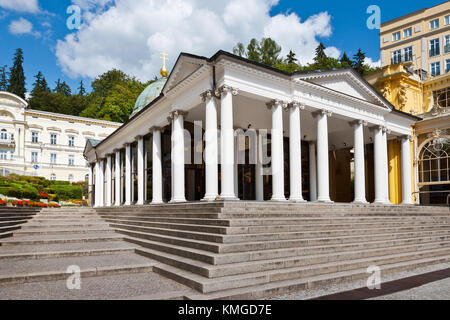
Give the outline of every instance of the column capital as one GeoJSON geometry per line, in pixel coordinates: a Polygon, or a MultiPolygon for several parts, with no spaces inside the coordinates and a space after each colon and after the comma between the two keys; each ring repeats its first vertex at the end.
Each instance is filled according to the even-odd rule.
{"type": "Polygon", "coordinates": [[[298,109],[303,110],[305,109],[305,105],[297,101],[294,101],[287,104],[287,109],[294,108],[300,108],[298,109]]]}
{"type": "Polygon", "coordinates": [[[318,110],[312,113],[313,118],[315,118],[319,115],[330,117],[333,115],[333,112],[330,111],[325,109],[320,109],[322,110],[318,110]]]}
{"type": "Polygon", "coordinates": [[[167,119],[174,120],[176,118],[178,118],[180,116],[187,116],[188,114],[188,112],[181,110],[175,110],[171,112],[170,111],[169,118],[167,119]]]}
{"type": "Polygon", "coordinates": [[[413,136],[411,135],[402,135],[404,136],[399,136],[398,139],[400,141],[407,140],[411,141],[413,140],[413,136]]]}
{"type": "Polygon", "coordinates": [[[156,131],[162,132],[163,130],[163,128],[161,127],[156,126],[152,126],[149,130],[150,133],[154,133],[156,131]]]}
{"type": "Polygon", "coordinates": [[[124,147],[126,148],[131,146],[132,143],[126,142],[128,143],[124,143],[124,147]]]}
{"type": "Polygon", "coordinates": [[[352,121],[348,124],[352,127],[358,125],[367,126],[368,124],[369,123],[365,120],[361,120],[360,119],[352,121]]]}
{"type": "Polygon", "coordinates": [[[387,134],[390,134],[391,132],[391,130],[385,126],[383,126],[382,131],[387,134]]]}
{"type": "Polygon", "coordinates": [[[206,101],[211,99],[215,97],[216,97],[215,92],[212,90],[207,90],[201,94],[200,93],[200,97],[201,97],[203,102],[207,102],[206,101]]]}
{"type": "Polygon", "coordinates": [[[281,106],[283,109],[287,108],[288,104],[287,102],[278,99],[274,99],[267,103],[266,104],[267,108],[270,110],[275,107],[281,106]]]}
{"type": "Polygon", "coordinates": [[[113,150],[114,153],[120,152],[120,149],[116,148],[114,149],[113,150]]]}
{"type": "Polygon", "coordinates": [[[222,94],[229,93],[230,93],[234,96],[238,95],[239,91],[238,89],[231,87],[227,85],[223,85],[215,90],[215,93],[216,97],[220,98],[222,94]]]}
{"type": "Polygon", "coordinates": [[[139,135],[135,137],[135,141],[138,141],[144,138],[144,136],[143,135],[139,135]]]}

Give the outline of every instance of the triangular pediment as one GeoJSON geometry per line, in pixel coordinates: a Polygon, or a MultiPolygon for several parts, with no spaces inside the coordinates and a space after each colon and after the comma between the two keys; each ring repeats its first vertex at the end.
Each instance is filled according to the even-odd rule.
{"type": "Polygon", "coordinates": [[[205,64],[207,59],[203,57],[198,57],[193,55],[187,54],[182,53],[179,57],[172,71],[169,76],[168,80],[163,90],[164,94],[174,88],[185,79],[198,70],[205,64]]]}
{"type": "Polygon", "coordinates": [[[294,76],[294,79],[300,79],[347,95],[371,103],[379,105],[388,109],[392,109],[392,106],[369,84],[352,70],[348,69],[341,69],[343,70],[321,71],[303,74],[298,74],[294,76]]]}

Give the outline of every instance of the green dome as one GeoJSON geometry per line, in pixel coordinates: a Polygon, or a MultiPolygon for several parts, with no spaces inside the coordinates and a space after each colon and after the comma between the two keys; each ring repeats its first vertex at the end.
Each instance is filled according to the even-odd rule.
{"type": "Polygon", "coordinates": [[[154,100],[160,95],[163,88],[167,80],[167,78],[160,78],[148,86],[140,95],[136,101],[135,106],[133,112],[130,117],[132,117],[140,111],[154,100]]]}

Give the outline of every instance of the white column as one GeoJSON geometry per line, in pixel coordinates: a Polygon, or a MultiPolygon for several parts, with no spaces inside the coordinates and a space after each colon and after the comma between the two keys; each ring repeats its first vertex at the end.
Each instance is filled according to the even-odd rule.
{"type": "Polygon", "coordinates": [[[89,205],[94,206],[95,206],[95,200],[93,197],[94,194],[95,196],[95,190],[94,192],[93,187],[95,183],[94,179],[95,165],[93,167],[91,163],[89,163],[89,183],[88,187],[89,197],[89,205]]]}
{"type": "Polygon", "coordinates": [[[367,125],[367,122],[361,120],[357,120],[352,123],[354,130],[354,160],[355,180],[354,184],[355,196],[354,203],[367,203],[366,199],[365,188],[365,172],[364,137],[364,126],[367,125]]]}
{"type": "Polygon", "coordinates": [[[383,140],[382,138],[383,146],[383,157],[384,163],[383,167],[384,171],[384,191],[385,203],[390,204],[389,189],[389,170],[388,149],[388,145],[387,136],[390,132],[385,126],[383,129],[383,140]]]}
{"type": "Polygon", "coordinates": [[[239,199],[239,183],[240,183],[238,175],[238,170],[239,152],[240,152],[239,145],[239,136],[235,136],[235,148],[234,157],[235,157],[233,169],[234,177],[234,193],[236,198],[239,199]]]}
{"type": "Polygon", "coordinates": [[[217,121],[217,108],[214,93],[210,90],[209,90],[202,94],[203,102],[205,102],[205,118],[206,120],[205,127],[205,194],[204,201],[214,201],[218,196],[218,150],[217,121]]]}
{"type": "Polygon", "coordinates": [[[374,171],[375,193],[375,203],[382,204],[386,204],[385,189],[385,168],[384,170],[385,164],[385,152],[383,151],[384,147],[383,138],[383,128],[380,126],[376,126],[378,127],[373,128],[374,134],[374,171]]]}
{"type": "Polygon", "coordinates": [[[121,197],[122,193],[121,186],[121,166],[120,155],[121,157],[120,151],[116,151],[115,154],[115,202],[115,206],[120,206],[121,204],[121,197]]]}
{"type": "Polygon", "coordinates": [[[95,176],[95,188],[94,207],[99,207],[100,199],[100,184],[99,180],[100,174],[100,165],[99,161],[97,161],[94,166],[95,176]]]}
{"type": "Polygon", "coordinates": [[[234,188],[234,165],[235,159],[234,140],[233,107],[233,95],[237,95],[237,90],[227,86],[223,86],[217,90],[216,95],[221,95],[221,192],[220,199],[225,200],[237,200],[234,188]]]}
{"type": "MultiPolygon", "coordinates": [[[[104,189],[104,160],[100,160],[98,164],[98,207],[103,207],[104,205],[104,196],[105,198],[104,189]]],[[[96,199],[97,197],[97,192],[96,194],[96,199]]]]}
{"type": "Polygon", "coordinates": [[[145,185],[144,180],[146,176],[146,175],[144,171],[144,161],[145,157],[144,150],[144,137],[141,136],[137,138],[138,145],[137,148],[137,175],[138,183],[137,188],[138,196],[137,205],[144,205],[144,199],[145,185]]]}
{"type": "Polygon", "coordinates": [[[152,204],[159,204],[163,203],[162,192],[162,160],[161,137],[161,133],[162,129],[155,126],[152,130],[153,133],[152,142],[152,194],[153,192],[152,199],[152,204]]]}
{"type": "Polygon", "coordinates": [[[262,160],[263,162],[262,145],[263,145],[262,136],[259,132],[258,134],[258,142],[257,159],[255,171],[255,184],[256,200],[259,201],[264,201],[264,180],[263,167],[262,160]]]}
{"type": "Polygon", "coordinates": [[[106,161],[106,173],[105,171],[106,177],[106,197],[105,206],[111,206],[112,204],[112,159],[110,155],[108,155],[106,161]]]}
{"type": "Polygon", "coordinates": [[[411,136],[402,137],[401,143],[402,145],[401,151],[402,167],[402,197],[403,199],[402,204],[407,205],[413,205],[412,196],[412,178],[411,173],[412,169],[411,162],[411,151],[410,142],[411,136]]]}
{"type": "Polygon", "coordinates": [[[310,141],[309,144],[309,164],[310,186],[310,201],[317,201],[317,177],[316,156],[316,149],[314,141],[310,141]]]}
{"type": "Polygon", "coordinates": [[[317,166],[318,188],[318,202],[331,202],[329,192],[329,157],[328,134],[328,117],[332,115],[330,112],[325,110],[320,111],[315,113],[314,116],[317,117],[317,166]]]}
{"type": "Polygon", "coordinates": [[[184,117],[185,113],[181,111],[174,111],[171,115],[173,128],[172,139],[173,147],[172,151],[173,175],[173,187],[172,185],[173,192],[171,202],[174,203],[182,202],[186,202],[185,193],[185,165],[184,124],[184,117]]]}
{"type": "Polygon", "coordinates": [[[278,100],[274,100],[267,104],[268,108],[272,111],[272,119],[271,142],[271,154],[272,162],[271,160],[272,174],[272,197],[271,201],[286,201],[284,190],[284,167],[283,128],[283,108],[286,106],[284,102],[278,100]]]}
{"type": "Polygon", "coordinates": [[[132,201],[131,196],[132,198],[132,193],[131,184],[132,178],[131,176],[132,172],[131,168],[132,164],[131,157],[131,146],[132,145],[128,144],[126,145],[125,160],[125,205],[127,206],[131,205],[132,201]]]}
{"type": "Polygon", "coordinates": [[[294,102],[289,105],[289,119],[290,123],[289,134],[289,144],[290,152],[289,156],[290,180],[290,196],[289,200],[295,202],[305,202],[303,198],[302,189],[302,167],[301,144],[301,129],[300,110],[305,108],[298,103],[294,102]]]}

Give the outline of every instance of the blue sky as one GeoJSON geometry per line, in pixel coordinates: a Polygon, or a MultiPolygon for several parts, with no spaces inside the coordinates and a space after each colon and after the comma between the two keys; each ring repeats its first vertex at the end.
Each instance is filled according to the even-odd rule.
{"type": "Polygon", "coordinates": [[[167,14],[160,8],[148,8],[148,20],[142,7],[132,4],[133,0],[124,0],[114,9],[115,4],[105,0],[0,0],[0,65],[11,65],[13,53],[18,46],[24,50],[27,87],[31,91],[34,75],[41,70],[52,88],[59,77],[66,80],[75,92],[82,78],[88,85],[94,76],[114,66],[142,80],[152,79],[160,68],[159,51],[168,51],[172,64],[181,50],[208,56],[218,49],[231,50],[236,40],[246,42],[251,36],[258,37],[269,34],[282,44],[286,51],[291,44],[304,61],[309,60],[317,41],[322,41],[336,55],[345,52],[351,56],[361,47],[374,62],[379,60],[379,41],[378,30],[369,30],[366,26],[368,5],[379,5],[383,22],[413,11],[438,4],[444,1],[409,0],[406,7],[403,1],[333,1],[306,1],[280,0],[277,5],[272,5],[271,0],[241,0],[229,5],[233,1],[211,4],[204,0],[190,0],[191,6],[179,3],[167,14]],[[67,7],[73,3],[81,5],[83,30],[70,30],[66,27],[67,7]],[[205,30],[219,22],[225,26],[205,30]],[[203,20],[210,21],[206,29],[203,20]],[[64,40],[70,34],[77,37],[64,40]],[[228,13],[222,20],[222,12],[228,13]],[[291,28],[297,32],[285,32],[291,28]],[[306,19],[319,15],[311,19],[305,24],[306,19]],[[255,11],[248,14],[249,8],[255,11]],[[276,15],[282,15],[278,21],[276,15]],[[174,37],[180,33],[181,38],[174,37]],[[200,14],[200,9],[206,10],[200,14]]]}

